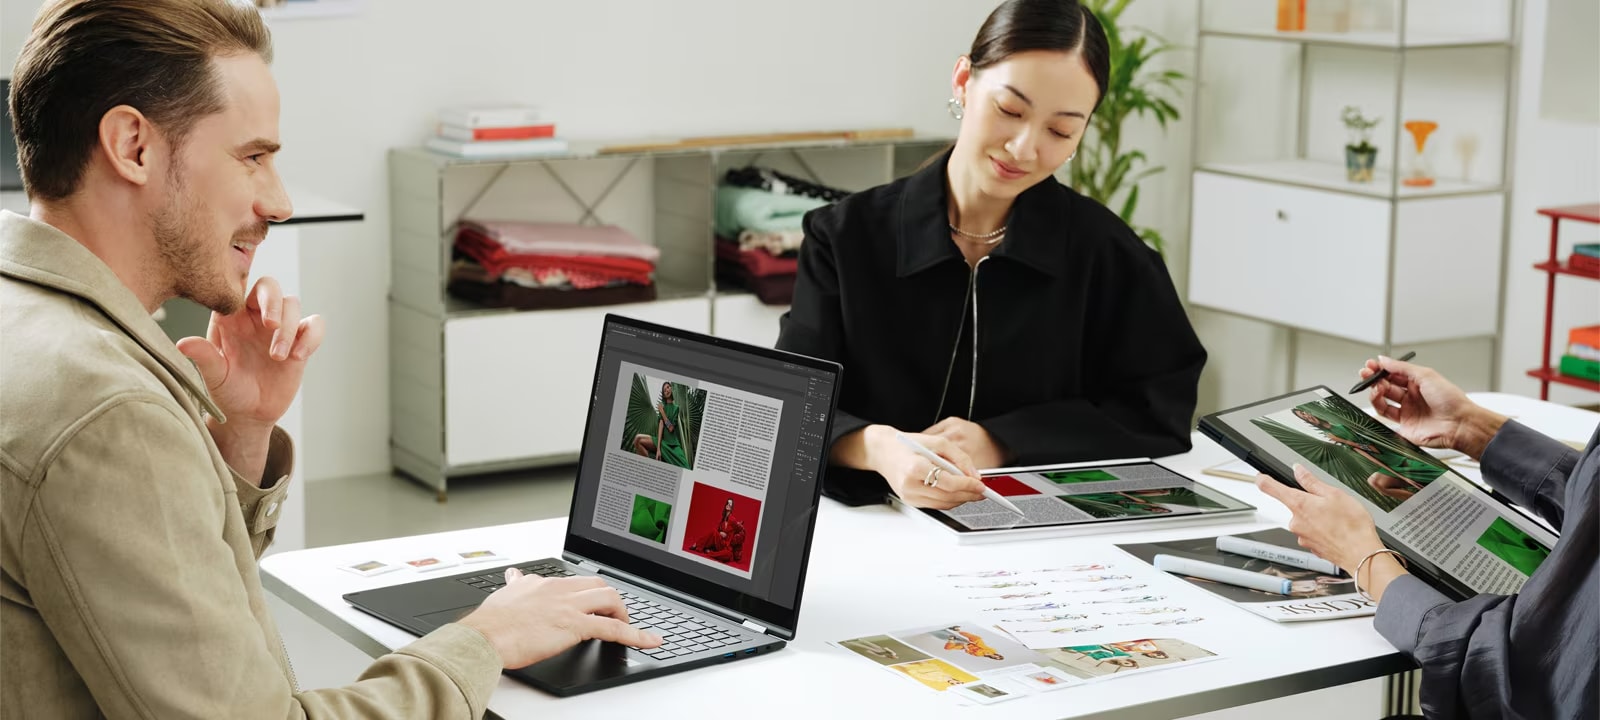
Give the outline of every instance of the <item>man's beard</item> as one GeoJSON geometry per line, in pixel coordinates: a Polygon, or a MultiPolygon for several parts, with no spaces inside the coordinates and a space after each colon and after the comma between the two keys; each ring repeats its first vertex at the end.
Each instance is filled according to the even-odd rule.
{"type": "MultiPolygon", "coordinates": [[[[156,242],[161,271],[167,274],[172,294],[192,301],[222,315],[231,315],[244,307],[244,277],[235,279],[230,255],[219,259],[214,240],[208,239],[204,219],[206,215],[203,203],[188,196],[184,184],[174,175],[172,183],[173,192],[167,205],[152,215],[152,232],[156,242]]],[[[232,254],[231,241],[238,238],[258,242],[266,235],[266,222],[262,222],[237,230],[223,252],[232,254]]]]}

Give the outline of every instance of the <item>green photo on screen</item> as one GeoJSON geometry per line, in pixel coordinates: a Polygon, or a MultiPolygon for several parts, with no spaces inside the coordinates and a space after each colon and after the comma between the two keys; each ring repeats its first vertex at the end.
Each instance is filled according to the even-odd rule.
{"type": "Polygon", "coordinates": [[[1478,539],[1477,544],[1515,568],[1521,573],[1531,575],[1551,552],[1542,546],[1531,537],[1502,518],[1496,518],[1478,539]]]}
{"type": "Polygon", "coordinates": [[[1070,471],[1057,471],[1040,473],[1045,477],[1058,484],[1065,484],[1112,481],[1120,479],[1104,470],[1094,469],[1092,470],[1070,471]]]}
{"type": "Polygon", "coordinates": [[[665,544],[672,505],[641,495],[635,495],[629,531],[633,534],[661,544],[665,544]]]}

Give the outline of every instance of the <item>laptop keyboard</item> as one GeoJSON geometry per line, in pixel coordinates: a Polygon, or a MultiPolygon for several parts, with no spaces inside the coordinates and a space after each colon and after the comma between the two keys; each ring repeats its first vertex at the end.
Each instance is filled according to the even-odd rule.
{"type": "MultiPolygon", "coordinates": [[[[664,660],[707,652],[722,652],[722,648],[737,645],[746,640],[722,627],[706,624],[696,617],[625,590],[619,590],[633,627],[653,632],[663,637],[663,644],[659,648],[637,650],[653,659],[664,660]]],[[[505,585],[504,569],[493,573],[458,579],[464,583],[490,594],[505,585]]],[[[549,577],[567,577],[575,575],[562,566],[548,563],[534,563],[518,567],[523,573],[549,577]]]]}

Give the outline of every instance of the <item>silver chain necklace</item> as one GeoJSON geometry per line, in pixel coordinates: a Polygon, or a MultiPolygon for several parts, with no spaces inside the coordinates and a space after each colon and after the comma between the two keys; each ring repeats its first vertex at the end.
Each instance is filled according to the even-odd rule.
{"type": "Polygon", "coordinates": [[[952,223],[948,223],[949,229],[958,235],[969,238],[984,241],[984,244],[995,244],[1003,238],[1008,226],[1002,226],[996,230],[989,233],[979,234],[971,233],[960,229],[952,223]]]}

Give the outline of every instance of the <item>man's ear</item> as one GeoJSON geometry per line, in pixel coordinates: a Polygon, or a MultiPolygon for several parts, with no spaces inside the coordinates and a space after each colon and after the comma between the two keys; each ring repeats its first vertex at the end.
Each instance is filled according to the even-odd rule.
{"type": "Polygon", "coordinates": [[[142,186],[148,183],[154,173],[153,168],[157,161],[153,154],[158,146],[154,125],[138,110],[128,105],[119,105],[109,110],[102,116],[98,130],[98,148],[115,173],[128,182],[142,186]]]}

